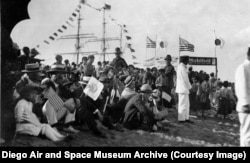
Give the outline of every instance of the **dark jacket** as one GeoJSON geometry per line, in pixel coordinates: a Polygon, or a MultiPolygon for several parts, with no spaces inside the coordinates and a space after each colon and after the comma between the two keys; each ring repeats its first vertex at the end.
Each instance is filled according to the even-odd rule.
{"type": "Polygon", "coordinates": [[[139,94],[134,96],[127,102],[124,112],[124,118],[123,123],[124,127],[128,128],[129,129],[135,129],[139,128],[142,124],[145,124],[151,128],[155,121],[153,112],[145,105],[145,99],[143,99],[143,95],[139,94]]]}
{"type": "Polygon", "coordinates": [[[115,70],[118,72],[122,70],[122,68],[127,68],[128,66],[126,62],[123,58],[119,57],[120,58],[115,57],[117,58],[114,58],[112,62],[109,64],[114,67],[114,71],[115,70]]]}

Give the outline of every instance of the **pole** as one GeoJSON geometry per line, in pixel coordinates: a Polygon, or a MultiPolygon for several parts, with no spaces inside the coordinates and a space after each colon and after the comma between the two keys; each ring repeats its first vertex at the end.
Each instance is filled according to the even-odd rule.
{"type": "MultiPolygon", "coordinates": [[[[215,45],[215,57],[216,61],[215,70],[216,71],[215,74],[216,80],[218,76],[217,77],[218,73],[218,68],[217,61],[218,63],[217,56],[217,45],[215,45]]],[[[215,29],[214,30],[215,37],[217,40],[217,37],[215,29]]]]}
{"type": "Polygon", "coordinates": [[[180,63],[180,38],[181,38],[179,34],[179,65],[180,63]]]}
{"type": "Polygon", "coordinates": [[[80,23],[81,19],[80,15],[81,15],[79,11],[78,23],[77,34],[76,52],[77,54],[77,65],[79,63],[79,59],[80,47],[80,23]]]}
{"type": "Polygon", "coordinates": [[[217,46],[215,44],[215,57],[216,61],[215,70],[216,71],[215,74],[216,80],[218,76],[217,77],[218,73],[218,68],[217,61],[218,63],[217,56],[217,46]]]}
{"type": "Polygon", "coordinates": [[[154,61],[154,65],[156,65],[156,60],[157,48],[157,34],[156,37],[155,44],[156,42],[155,49],[155,54],[154,61]]]}
{"type": "Polygon", "coordinates": [[[105,59],[106,47],[106,37],[105,39],[106,33],[106,28],[105,15],[105,6],[103,9],[103,47],[104,61],[105,63],[105,59]]]}
{"type": "Polygon", "coordinates": [[[120,25],[121,29],[120,38],[120,49],[122,49],[122,43],[123,31],[123,27],[124,26],[120,25]]]}

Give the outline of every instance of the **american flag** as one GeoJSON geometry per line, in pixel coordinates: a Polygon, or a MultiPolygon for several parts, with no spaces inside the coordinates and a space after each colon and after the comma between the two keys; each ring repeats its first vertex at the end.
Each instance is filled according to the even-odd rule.
{"type": "Polygon", "coordinates": [[[62,100],[52,88],[48,88],[50,89],[46,92],[45,97],[49,99],[48,100],[52,106],[56,111],[60,110],[64,105],[64,102],[62,100]]]}
{"type": "Polygon", "coordinates": [[[179,45],[180,51],[187,51],[194,52],[194,45],[190,43],[186,40],[181,38],[179,38],[179,45]]]}
{"type": "Polygon", "coordinates": [[[154,41],[148,37],[147,36],[146,43],[146,47],[149,48],[156,48],[156,41],[154,41]]]}

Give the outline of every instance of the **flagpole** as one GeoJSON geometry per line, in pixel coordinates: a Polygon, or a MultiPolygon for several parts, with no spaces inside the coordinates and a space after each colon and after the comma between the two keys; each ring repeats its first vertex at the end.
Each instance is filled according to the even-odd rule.
{"type": "Polygon", "coordinates": [[[218,76],[217,77],[218,73],[218,68],[217,61],[218,63],[217,56],[217,46],[215,44],[215,57],[216,61],[215,70],[216,71],[215,74],[216,80],[218,76]]]}
{"type": "Polygon", "coordinates": [[[157,46],[157,34],[156,37],[155,44],[156,42],[155,48],[155,52],[154,63],[156,66],[156,60],[157,48],[156,50],[157,46]]]}
{"type": "Polygon", "coordinates": [[[105,9],[107,8],[103,7],[103,60],[105,63],[105,59],[106,47],[106,37],[105,39],[106,35],[106,24],[105,20],[106,22],[105,17],[105,9]]]}
{"type": "Polygon", "coordinates": [[[121,29],[120,38],[120,49],[122,49],[122,43],[123,31],[123,27],[124,26],[120,25],[121,29]]]}
{"type": "Polygon", "coordinates": [[[180,38],[181,38],[179,34],[179,64],[180,62],[180,38]]]}
{"type": "MultiPolygon", "coordinates": [[[[216,61],[215,70],[216,71],[215,74],[216,80],[217,78],[218,71],[217,62],[217,46],[215,43],[215,57],[216,61]]],[[[215,29],[214,28],[215,39],[217,39],[217,37],[215,29]]]]}

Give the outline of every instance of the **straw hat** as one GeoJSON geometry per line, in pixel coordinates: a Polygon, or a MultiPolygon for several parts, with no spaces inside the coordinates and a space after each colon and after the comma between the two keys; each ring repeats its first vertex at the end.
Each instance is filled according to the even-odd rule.
{"type": "Polygon", "coordinates": [[[25,70],[22,70],[23,73],[28,73],[41,72],[39,64],[26,64],[25,66],[25,70]]]}
{"type": "Polygon", "coordinates": [[[62,64],[58,65],[60,64],[54,64],[56,65],[52,65],[51,68],[48,72],[51,73],[57,73],[55,72],[62,73],[66,73],[65,67],[66,66],[62,64]]]}

